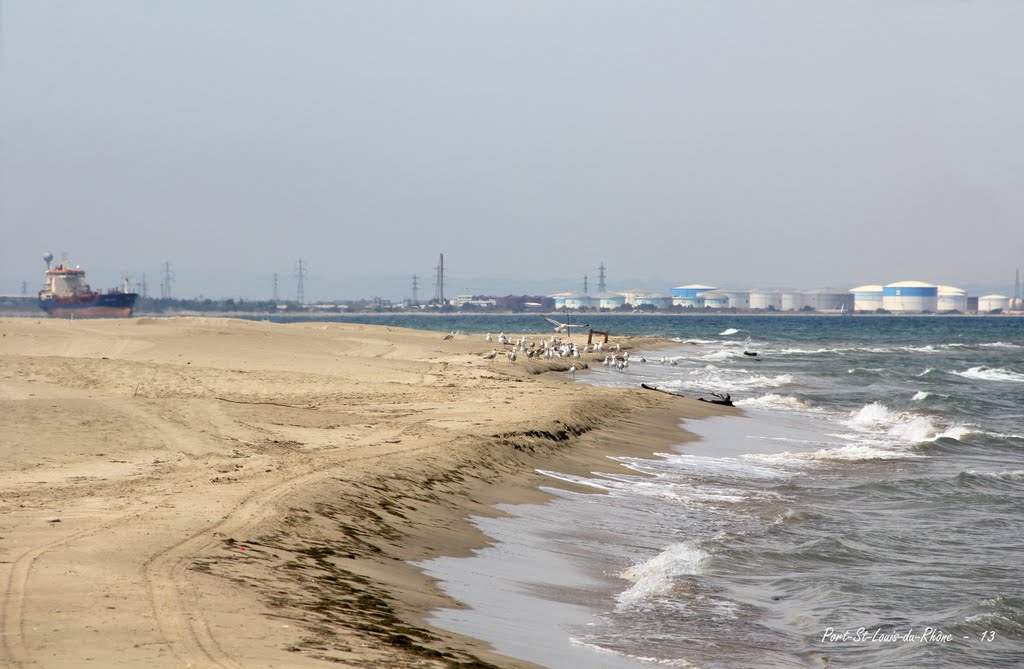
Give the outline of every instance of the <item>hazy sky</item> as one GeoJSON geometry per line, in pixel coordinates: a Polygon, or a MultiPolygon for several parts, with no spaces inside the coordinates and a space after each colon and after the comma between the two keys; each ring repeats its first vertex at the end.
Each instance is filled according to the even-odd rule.
{"type": "Polygon", "coordinates": [[[746,0],[445,2],[366,0],[0,0],[0,294],[40,289],[46,249],[84,266],[94,287],[112,287],[123,274],[146,275],[150,294],[158,295],[162,262],[172,263],[174,296],[270,298],[273,273],[280,274],[280,297],[294,298],[296,260],[307,263],[306,299],[410,296],[411,275],[420,275],[420,298],[432,296],[438,253],[445,253],[449,293],[577,290],[606,263],[609,289],[662,288],[696,281],[734,288],[850,286],[907,279],[1011,288],[1014,268],[1024,264],[1024,5],[1020,0],[746,0]]]}

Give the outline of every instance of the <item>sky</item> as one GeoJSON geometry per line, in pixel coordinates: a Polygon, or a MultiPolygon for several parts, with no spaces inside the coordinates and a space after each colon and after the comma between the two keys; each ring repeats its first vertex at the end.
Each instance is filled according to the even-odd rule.
{"type": "Polygon", "coordinates": [[[305,300],[411,297],[412,275],[418,276],[420,300],[433,297],[438,254],[445,254],[446,294],[532,294],[582,290],[584,274],[595,291],[599,264],[605,263],[610,291],[701,283],[731,288],[819,288],[910,280],[1011,291],[1015,268],[1024,266],[1024,3],[1017,0],[839,0],[497,1],[197,0],[0,0],[0,295],[41,288],[46,250],[82,266],[97,289],[146,278],[149,294],[158,296],[165,263],[171,264],[173,297],[270,299],[277,273],[279,299],[296,298],[298,260],[303,262],[305,300]]]}

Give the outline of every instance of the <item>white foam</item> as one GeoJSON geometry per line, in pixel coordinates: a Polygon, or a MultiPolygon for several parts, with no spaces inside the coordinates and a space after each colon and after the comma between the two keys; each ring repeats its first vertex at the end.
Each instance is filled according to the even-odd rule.
{"type": "Polygon", "coordinates": [[[917,391],[911,399],[914,401],[922,401],[928,398],[932,393],[925,391],[917,391]]]}
{"type": "Polygon", "coordinates": [[[1024,382],[1024,374],[1003,368],[992,368],[981,366],[970,368],[962,372],[951,372],[962,377],[981,380],[1005,382],[1024,382]]]}
{"type": "Polygon", "coordinates": [[[1018,470],[998,472],[981,472],[973,470],[967,470],[965,473],[972,476],[981,476],[999,479],[1005,481],[1024,481],[1024,470],[1018,470]]]}
{"type": "Polygon", "coordinates": [[[729,328],[718,334],[721,336],[727,336],[738,333],[741,330],[734,328],[729,328]]]}
{"type": "Polygon", "coordinates": [[[986,343],[980,344],[980,347],[989,348],[1008,348],[1013,349],[1022,348],[1021,345],[1005,342],[994,342],[990,343],[986,343]]]}
{"type": "Polygon", "coordinates": [[[918,455],[898,450],[884,449],[863,445],[855,445],[835,448],[825,448],[810,452],[788,452],[773,454],[751,454],[744,457],[758,461],[781,464],[813,461],[830,462],[828,461],[859,462],[923,457],[918,455]]]}
{"type": "Polygon", "coordinates": [[[618,610],[642,607],[646,603],[658,597],[670,593],[678,576],[701,574],[710,555],[689,541],[670,545],[657,555],[625,570],[619,575],[624,579],[630,581],[634,584],[617,596],[618,610]]]}
{"type": "Polygon", "coordinates": [[[935,370],[932,368],[926,368],[924,371],[919,374],[915,375],[918,377],[922,377],[927,375],[933,372],[935,370]]]}
{"type": "Polygon", "coordinates": [[[795,397],[781,395],[774,393],[768,393],[760,397],[743,399],[735,402],[736,406],[747,408],[805,411],[821,411],[821,409],[806,401],[795,397]]]}

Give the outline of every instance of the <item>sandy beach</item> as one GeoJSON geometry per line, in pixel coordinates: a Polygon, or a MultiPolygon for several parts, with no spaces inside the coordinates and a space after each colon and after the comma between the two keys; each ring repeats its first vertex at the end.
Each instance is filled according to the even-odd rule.
{"type": "Polygon", "coordinates": [[[650,391],[597,388],[569,379],[570,360],[482,359],[493,347],[477,334],[446,339],[439,333],[337,323],[278,324],[228,319],[177,318],[82,321],[0,318],[0,666],[21,668],[122,667],[524,667],[533,665],[496,655],[483,643],[425,626],[424,616],[439,606],[456,606],[406,561],[466,553],[488,542],[464,517],[494,513],[490,504],[540,501],[538,469],[588,473],[618,467],[606,455],[646,455],[686,439],[677,418],[697,418],[730,410],[650,391]]]}

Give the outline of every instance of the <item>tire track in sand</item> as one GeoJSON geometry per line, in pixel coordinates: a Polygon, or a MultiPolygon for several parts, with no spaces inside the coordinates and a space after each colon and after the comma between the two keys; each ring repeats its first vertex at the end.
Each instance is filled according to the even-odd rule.
{"type": "MultiPolygon", "coordinates": [[[[261,489],[250,491],[236,508],[227,513],[223,519],[196,532],[146,561],[143,567],[153,613],[161,634],[168,643],[172,652],[188,666],[211,666],[223,669],[244,669],[242,665],[221,648],[203,616],[200,597],[188,577],[190,567],[196,558],[222,542],[216,535],[238,534],[273,516],[277,511],[277,504],[299,486],[308,486],[356,463],[386,458],[399,452],[411,453],[427,448],[421,445],[404,448],[395,448],[365,456],[346,457],[332,465],[306,474],[301,474],[261,489]]],[[[378,448],[384,444],[373,444],[378,448]]]]}

